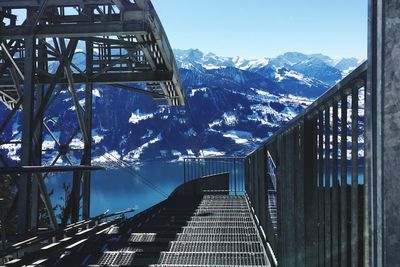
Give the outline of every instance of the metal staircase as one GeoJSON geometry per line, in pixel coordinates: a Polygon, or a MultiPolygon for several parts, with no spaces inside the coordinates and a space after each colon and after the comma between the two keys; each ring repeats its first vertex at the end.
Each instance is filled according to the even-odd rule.
{"type": "Polygon", "coordinates": [[[73,251],[67,256],[55,263],[66,266],[71,264],[80,265],[88,265],[93,267],[102,266],[152,266],[156,267],[179,266],[270,266],[269,260],[248,203],[245,196],[217,195],[205,195],[200,197],[177,197],[169,199],[160,208],[147,215],[146,219],[142,222],[134,221],[127,222],[117,227],[112,228],[102,240],[95,240],[73,251]]]}
{"type": "Polygon", "coordinates": [[[212,195],[204,196],[190,220],[178,236],[177,240],[171,243],[168,251],[161,254],[158,264],[153,266],[264,266],[269,266],[269,262],[256,227],[246,200],[244,196],[212,195]]]}

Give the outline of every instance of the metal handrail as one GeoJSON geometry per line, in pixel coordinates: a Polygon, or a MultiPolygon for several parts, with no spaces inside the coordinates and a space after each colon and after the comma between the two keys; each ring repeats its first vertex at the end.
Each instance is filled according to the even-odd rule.
{"type": "Polygon", "coordinates": [[[311,261],[320,265],[327,261],[336,266],[339,259],[346,262],[348,256],[355,262],[363,257],[361,250],[364,209],[359,208],[365,197],[365,188],[358,175],[359,162],[362,157],[359,153],[361,148],[359,139],[362,128],[360,121],[365,118],[359,112],[365,104],[360,103],[360,93],[365,90],[369,63],[365,62],[325,93],[297,116],[283,126],[246,157],[245,162],[246,192],[253,203],[255,212],[258,217],[274,252],[278,254],[280,265],[295,266],[295,255],[301,255],[302,262],[311,261]],[[351,141],[351,161],[348,160],[347,153],[349,146],[348,136],[351,141]],[[346,247],[351,245],[351,254],[346,247]],[[271,195],[272,192],[276,192],[276,197],[271,195]],[[326,256],[319,256],[315,259],[316,254],[326,256]],[[342,244],[337,244],[340,238],[342,244]],[[351,167],[351,174],[347,173],[351,167]],[[322,244],[329,244],[325,248],[322,244]],[[348,209],[352,211],[349,216],[348,209]],[[336,215],[329,217],[331,213],[336,215]]]}

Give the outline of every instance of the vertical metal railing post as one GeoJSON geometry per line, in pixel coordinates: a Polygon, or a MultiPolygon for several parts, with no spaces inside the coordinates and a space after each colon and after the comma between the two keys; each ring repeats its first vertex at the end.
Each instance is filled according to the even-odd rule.
{"type": "Polygon", "coordinates": [[[295,216],[295,190],[294,181],[296,178],[296,151],[297,149],[295,145],[295,130],[291,128],[288,132],[286,136],[287,139],[285,152],[286,156],[285,155],[286,162],[285,167],[286,171],[285,184],[286,191],[285,195],[286,203],[286,216],[287,246],[287,252],[286,256],[288,259],[287,266],[296,266],[296,243],[295,236],[296,238],[295,223],[296,225],[295,216]]]}
{"type": "Polygon", "coordinates": [[[347,110],[348,106],[347,100],[347,96],[343,94],[341,98],[341,164],[340,162],[341,168],[340,201],[340,262],[340,266],[347,266],[349,249],[348,248],[348,217],[347,212],[348,208],[347,201],[347,147],[347,118],[348,114],[347,110]]]}
{"type": "Polygon", "coordinates": [[[283,210],[282,212],[283,204],[282,189],[283,163],[282,161],[284,160],[282,153],[283,143],[283,139],[282,135],[277,137],[277,153],[276,151],[277,159],[276,181],[277,201],[277,231],[278,235],[277,242],[278,249],[277,252],[279,265],[283,265],[284,258],[282,258],[283,253],[284,253],[283,249],[284,245],[283,238],[284,233],[283,228],[283,210]]]}
{"type": "Polygon", "coordinates": [[[332,202],[332,215],[331,217],[332,221],[331,226],[332,224],[332,266],[339,266],[339,222],[338,218],[339,214],[339,209],[338,205],[339,201],[338,188],[339,183],[338,182],[338,103],[336,100],[333,104],[332,125],[332,149],[333,147],[332,156],[332,193],[331,198],[332,202]]]}
{"type": "Polygon", "coordinates": [[[304,155],[303,153],[304,161],[304,197],[305,195],[304,204],[304,220],[305,232],[304,236],[305,242],[305,266],[310,267],[318,267],[318,191],[317,154],[318,150],[317,135],[317,118],[309,120],[305,120],[304,125],[304,155]]]}
{"type": "MultiPolygon", "coordinates": [[[[296,230],[295,228],[296,236],[296,267],[305,267],[305,225],[305,180],[307,179],[305,175],[305,139],[308,138],[304,135],[305,133],[305,123],[304,121],[298,125],[295,129],[295,136],[296,158],[297,162],[295,172],[296,172],[294,186],[295,184],[295,201],[294,208],[295,212],[296,230]]],[[[307,155],[307,157],[312,157],[311,155],[307,155]]]]}
{"type": "Polygon", "coordinates": [[[332,246],[331,223],[331,189],[330,156],[330,143],[331,145],[330,139],[331,135],[330,118],[330,107],[325,108],[325,145],[324,149],[325,155],[324,161],[325,169],[325,185],[324,189],[325,201],[325,262],[327,266],[331,266],[332,254],[332,246]]]}
{"type": "Polygon", "coordinates": [[[353,87],[351,96],[352,102],[352,113],[351,117],[352,121],[351,128],[352,137],[351,159],[352,165],[351,202],[351,259],[352,266],[358,266],[359,258],[360,253],[359,252],[359,216],[359,202],[358,167],[358,89],[353,87]]]}
{"type": "Polygon", "coordinates": [[[183,182],[185,185],[186,181],[186,160],[184,157],[183,161],[184,175],[183,182]]]}
{"type": "Polygon", "coordinates": [[[233,173],[234,177],[234,187],[235,195],[237,195],[237,191],[236,178],[237,178],[236,175],[236,158],[234,158],[233,161],[233,169],[234,175],[233,173]]]}
{"type": "Polygon", "coordinates": [[[324,152],[323,147],[324,143],[323,141],[324,131],[323,126],[324,128],[323,111],[319,111],[319,116],[318,147],[318,174],[319,178],[318,183],[318,238],[318,266],[324,266],[325,256],[325,248],[324,244],[325,236],[325,224],[324,219],[325,221],[324,205],[325,201],[324,200],[324,181],[323,183],[324,175],[324,152]]]}

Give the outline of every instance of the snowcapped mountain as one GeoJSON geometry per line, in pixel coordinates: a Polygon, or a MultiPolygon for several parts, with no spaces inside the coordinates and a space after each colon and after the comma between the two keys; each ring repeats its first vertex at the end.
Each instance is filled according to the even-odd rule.
{"type": "MultiPolygon", "coordinates": [[[[252,150],[282,125],[294,117],[347,73],[362,63],[356,59],[347,59],[335,60],[320,54],[308,55],[292,52],[270,59],[266,58],[254,60],[250,60],[239,57],[222,57],[211,53],[205,54],[195,49],[174,51],[180,71],[187,98],[187,106],[180,108],[157,106],[151,97],[96,84],[94,91],[94,116],[93,120],[94,164],[102,164],[106,162],[106,153],[110,153],[115,157],[134,163],[153,160],[177,160],[187,156],[200,155],[208,156],[217,155],[242,155],[252,150]]],[[[46,116],[46,122],[62,143],[69,139],[78,127],[71,97],[67,90],[62,90],[60,96],[52,105],[46,116]]],[[[3,134],[0,139],[5,140],[20,138],[20,113],[17,118],[3,134]]],[[[0,145],[0,153],[12,160],[18,160],[18,145],[0,145]]],[[[49,136],[45,136],[46,161],[51,162],[56,155],[56,144],[49,136]]],[[[73,148],[67,155],[77,164],[83,145],[77,137],[73,139],[73,148]]],[[[79,89],[78,94],[79,99],[84,102],[83,90],[79,89]]],[[[0,104],[0,116],[5,117],[5,108],[0,104]]],[[[81,57],[77,53],[76,64],[80,64],[81,57]]]]}
{"type": "Polygon", "coordinates": [[[327,89],[335,84],[363,62],[354,58],[347,58],[336,60],[321,54],[314,54],[308,55],[296,52],[289,52],[274,58],[265,58],[253,60],[249,60],[241,57],[224,57],[218,56],[212,53],[205,54],[196,49],[191,49],[187,50],[175,50],[176,58],[181,69],[195,70],[201,73],[204,73],[210,70],[219,70],[223,69],[232,72],[231,68],[259,75],[268,80],[279,84],[281,88],[281,93],[290,93],[296,95],[308,97],[317,97],[327,89]]]}

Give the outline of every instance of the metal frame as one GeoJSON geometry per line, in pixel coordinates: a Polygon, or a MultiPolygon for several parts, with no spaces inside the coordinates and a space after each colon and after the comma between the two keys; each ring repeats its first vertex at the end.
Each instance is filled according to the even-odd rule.
{"type": "Polygon", "coordinates": [[[400,1],[396,0],[392,1],[369,0],[369,46],[368,56],[369,60],[366,114],[366,134],[367,138],[366,149],[366,167],[367,189],[368,197],[364,204],[368,212],[364,222],[367,226],[363,234],[368,238],[366,244],[363,248],[367,259],[366,266],[399,266],[400,258],[398,251],[400,244],[400,212],[398,208],[400,200],[399,194],[400,184],[399,174],[400,170],[399,151],[400,112],[399,107],[399,82],[400,72],[398,64],[400,57],[398,50],[400,39],[400,23],[398,19],[400,1]]]}
{"type": "MultiPolygon", "coordinates": [[[[137,0],[133,2],[126,0],[102,0],[98,1],[76,0],[69,1],[49,0],[14,0],[12,1],[0,1],[0,19],[2,23],[0,34],[0,101],[10,109],[9,115],[0,122],[0,135],[4,132],[17,115],[22,114],[21,166],[41,166],[43,162],[42,142],[45,134],[49,135],[56,144],[57,154],[52,161],[51,166],[55,166],[60,158],[69,165],[73,172],[73,185],[62,224],[66,225],[70,219],[73,223],[81,218],[90,218],[90,168],[81,168],[91,165],[92,141],[92,94],[93,84],[100,83],[147,94],[172,106],[184,105],[184,94],[181,84],[178,69],[168,39],[157,14],[149,0],[137,0]],[[53,123],[48,123],[46,113],[60,93],[67,88],[74,103],[78,128],[71,133],[67,142],[61,143],[54,133],[53,123]],[[79,162],[74,162],[68,155],[71,143],[76,138],[80,139],[84,145],[79,162]],[[74,55],[83,48],[85,52],[85,66],[77,66],[74,61],[74,55]],[[85,88],[83,105],[79,102],[77,84],[83,84],[85,88]],[[25,10],[24,22],[20,23],[17,18],[21,17],[21,9],[25,10]],[[142,83],[137,87],[133,83],[142,83]]],[[[20,175],[12,174],[17,182],[18,192],[17,210],[18,220],[18,233],[22,234],[37,228],[38,213],[41,206],[45,206],[53,228],[57,230],[58,226],[44,182],[48,174],[47,170],[55,170],[51,167],[43,172],[20,172],[20,175]]],[[[2,137],[0,141],[0,145],[16,141],[2,137]]],[[[2,167],[9,168],[7,161],[2,161],[2,167]]],[[[10,169],[8,175],[16,170],[10,169]]]]}

